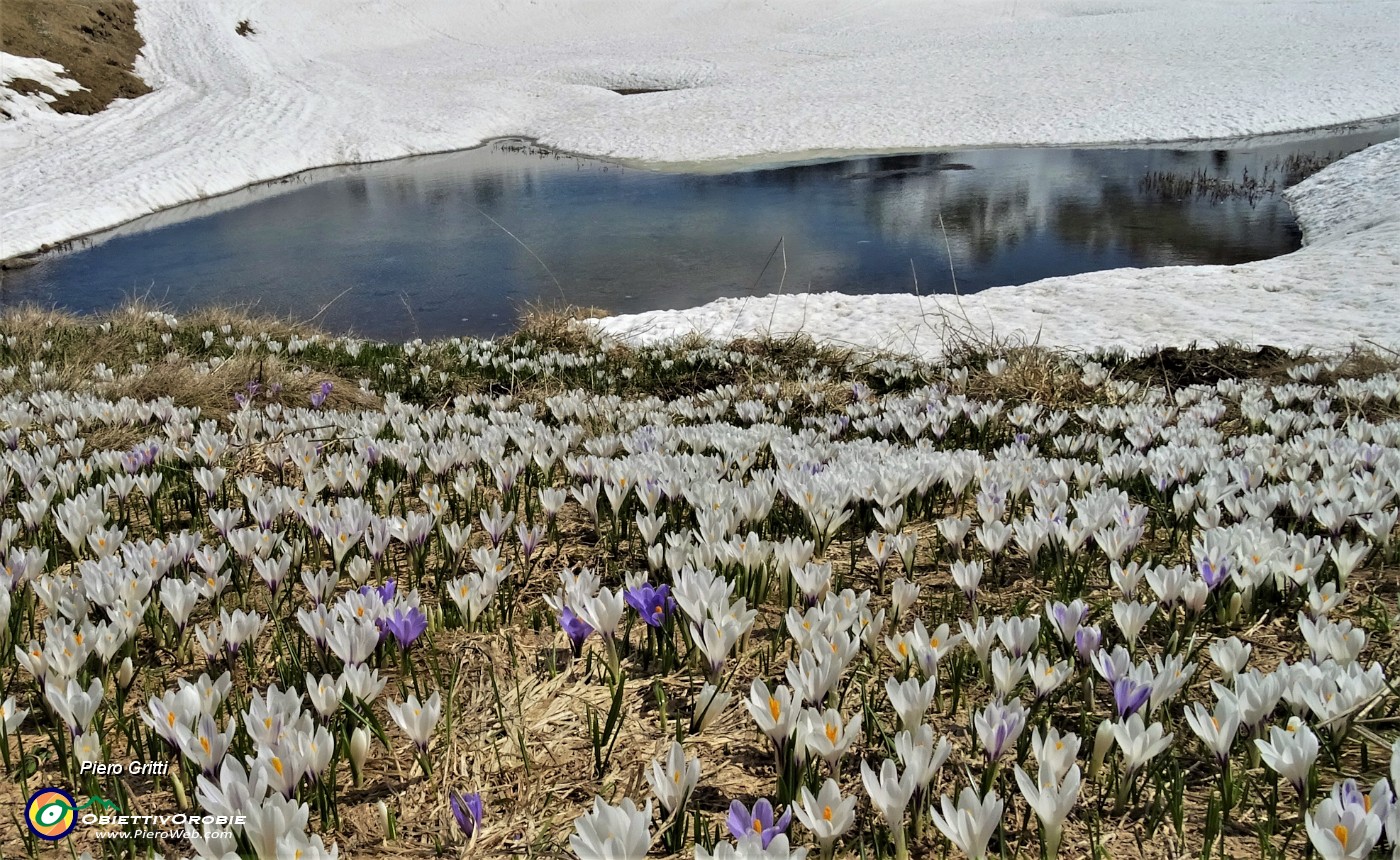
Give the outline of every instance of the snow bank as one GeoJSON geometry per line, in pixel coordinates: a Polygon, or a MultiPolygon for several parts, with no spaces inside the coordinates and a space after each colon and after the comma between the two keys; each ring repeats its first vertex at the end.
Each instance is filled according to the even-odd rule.
{"type": "Polygon", "coordinates": [[[499,0],[490,4],[452,0],[202,0],[141,0],[136,20],[147,44],[136,70],[156,91],[88,118],[31,112],[0,126],[0,259],[157,210],[308,168],[466,147],[497,136],[532,136],[549,146],[598,156],[676,163],[847,150],[906,150],[941,146],[1111,142],[1236,136],[1318,126],[1400,113],[1400,18],[1387,0],[739,0],[499,0]],[[623,97],[612,89],[670,89],[623,97]],[[246,18],[256,31],[245,38],[234,30],[246,18]]]}
{"type": "Polygon", "coordinates": [[[614,317],[591,322],[607,335],[647,344],[692,332],[715,338],[749,335],[805,333],[822,342],[933,358],[958,337],[993,338],[1070,349],[1119,348],[1135,352],[1157,347],[1230,343],[1339,350],[1355,345],[1400,348],[1400,174],[1400,142],[1383,143],[1338,162],[1286,193],[1305,234],[1306,247],[1287,256],[1236,266],[1201,266],[1111,270],[990,289],[962,298],[948,296],[805,294],[720,300],[697,308],[614,317]]]}

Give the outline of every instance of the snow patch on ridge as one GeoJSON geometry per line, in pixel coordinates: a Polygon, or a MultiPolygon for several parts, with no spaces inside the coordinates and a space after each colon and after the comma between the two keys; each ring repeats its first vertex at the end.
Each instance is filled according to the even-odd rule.
{"type": "Polygon", "coordinates": [[[66,70],[62,65],[40,58],[18,56],[0,52],[0,107],[13,121],[39,113],[54,113],[47,107],[59,96],[82,89],[81,85],[66,76],[66,70]],[[39,84],[51,92],[19,92],[11,83],[17,80],[23,80],[39,84]]]}

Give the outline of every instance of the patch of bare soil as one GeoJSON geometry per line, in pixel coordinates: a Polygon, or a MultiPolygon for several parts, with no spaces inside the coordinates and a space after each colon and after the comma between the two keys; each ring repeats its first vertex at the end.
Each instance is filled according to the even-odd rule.
{"type": "MultiPolygon", "coordinates": [[[[3,0],[0,4],[0,49],[12,55],[43,58],[62,65],[68,76],[86,88],[58,97],[50,106],[57,112],[87,114],[97,113],[117,98],[131,98],[150,92],[150,87],[133,73],[133,63],[144,43],[135,25],[135,4],[130,0],[3,0]]],[[[17,79],[7,86],[23,93],[48,90],[35,82],[17,79]]]]}

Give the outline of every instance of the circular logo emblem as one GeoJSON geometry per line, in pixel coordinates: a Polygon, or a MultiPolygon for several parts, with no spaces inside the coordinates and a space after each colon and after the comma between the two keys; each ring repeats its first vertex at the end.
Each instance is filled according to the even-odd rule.
{"type": "Polygon", "coordinates": [[[30,795],[26,808],[26,821],[31,831],[39,838],[50,841],[56,841],[66,836],[75,828],[77,821],[75,800],[69,793],[57,788],[43,788],[30,795]]]}

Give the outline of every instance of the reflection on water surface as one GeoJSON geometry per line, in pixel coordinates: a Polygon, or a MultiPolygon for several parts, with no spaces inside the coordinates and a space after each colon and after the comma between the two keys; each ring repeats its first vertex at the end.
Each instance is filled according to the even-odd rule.
{"type": "Polygon", "coordinates": [[[384,339],[499,333],[512,327],[519,308],[537,301],[595,305],[619,313],[697,305],[722,296],[828,290],[856,293],[911,292],[964,291],[1114,267],[1237,263],[1276,256],[1297,248],[1300,236],[1288,207],[1276,193],[1214,202],[1206,197],[1166,198],[1142,182],[1150,174],[1268,177],[1290,154],[1350,151],[1396,134],[1394,128],[1299,142],[1242,145],[1231,150],[1103,149],[991,149],[869,157],[723,173],[657,172],[546,152],[517,142],[501,142],[475,150],[315,172],[158,213],[76,244],[82,250],[48,257],[30,268],[2,273],[0,303],[38,302],[83,311],[106,309],[138,294],[180,310],[214,303],[249,304],[269,312],[317,319],[322,326],[384,339]]]}

